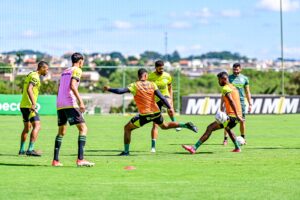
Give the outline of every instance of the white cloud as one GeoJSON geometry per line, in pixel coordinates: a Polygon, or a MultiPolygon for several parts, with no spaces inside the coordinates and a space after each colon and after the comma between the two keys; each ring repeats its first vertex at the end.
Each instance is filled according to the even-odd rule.
{"type": "Polygon", "coordinates": [[[222,11],[221,12],[221,16],[226,17],[240,17],[241,15],[240,10],[224,10],[222,11]]]}
{"type": "Polygon", "coordinates": [[[25,31],[21,33],[21,36],[25,38],[34,38],[38,36],[38,33],[32,30],[25,30],[25,31]]]}
{"type": "Polygon", "coordinates": [[[112,24],[112,27],[118,29],[130,29],[134,27],[132,23],[125,21],[116,20],[116,22],[115,20],[112,24]]]}
{"type": "Polygon", "coordinates": [[[187,22],[183,21],[176,21],[170,24],[170,28],[178,29],[182,29],[191,28],[191,24],[187,22]]]}
{"type": "MultiPolygon", "coordinates": [[[[258,7],[264,9],[274,11],[279,11],[280,9],[280,0],[260,0],[257,4],[258,7]]],[[[299,9],[300,5],[299,1],[297,0],[282,0],[282,10],[286,12],[290,11],[294,11],[299,9]]]]}
{"type": "Polygon", "coordinates": [[[205,18],[208,18],[213,16],[213,13],[207,8],[202,8],[201,10],[195,11],[188,11],[184,12],[184,15],[187,17],[205,18]]]}

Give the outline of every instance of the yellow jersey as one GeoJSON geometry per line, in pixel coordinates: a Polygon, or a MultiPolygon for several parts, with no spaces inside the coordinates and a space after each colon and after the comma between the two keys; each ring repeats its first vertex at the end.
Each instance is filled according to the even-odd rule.
{"type": "Polygon", "coordinates": [[[35,102],[37,102],[39,92],[40,84],[41,86],[40,77],[38,73],[39,72],[34,71],[32,72],[30,72],[26,77],[24,82],[23,89],[22,99],[20,104],[20,108],[31,108],[32,104],[32,103],[30,100],[27,90],[29,86],[30,82],[34,87],[33,88],[33,93],[35,102]]]}
{"type": "MultiPolygon", "coordinates": [[[[164,96],[170,97],[170,95],[168,87],[171,83],[172,85],[172,78],[170,74],[166,72],[162,72],[164,73],[160,75],[155,72],[151,72],[148,77],[148,81],[154,82],[155,83],[162,94],[164,96]]],[[[155,100],[157,101],[161,100],[157,97],[155,97],[155,100]]]]}

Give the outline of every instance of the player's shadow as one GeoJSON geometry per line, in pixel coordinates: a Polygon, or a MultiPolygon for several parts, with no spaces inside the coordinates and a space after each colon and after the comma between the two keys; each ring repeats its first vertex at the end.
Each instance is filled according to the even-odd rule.
{"type": "Polygon", "coordinates": [[[247,147],[247,149],[263,150],[278,150],[287,149],[296,150],[300,150],[300,147],[249,147],[251,148],[247,147]]]}
{"type": "Polygon", "coordinates": [[[6,166],[21,167],[49,167],[49,165],[45,165],[33,164],[26,164],[12,163],[0,163],[0,166],[6,166]]]}
{"type": "MultiPolygon", "coordinates": [[[[202,145],[218,146],[223,146],[223,144],[216,143],[212,143],[208,144],[206,143],[202,145]]],[[[182,143],[178,144],[180,143],[176,144],[167,144],[170,145],[177,145],[175,146],[180,145],[178,146],[184,145],[182,143]]],[[[185,144],[188,145],[195,145],[193,144],[185,144]]]]}
{"type": "Polygon", "coordinates": [[[4,156],[17,157],[21,157],[19,155],[15,154],[0,154],[0,156],[4,156]]]}
{"type": "MultiPolygon", "coordinates": [[[[184,155],[190,155],[190,153],[186,152],[175,152],[173,153],[169,153],[171,154],[184,155]]],[[[213,154],[213,152],[197,152],[194,154],[213,154]]]]}
{"type": "MultiPolygon", "coordinates": [[[[109,150],[105,149],[107,150],[85,150],[85,156],[94,157],[106,157],[104,156],[109,157],[125,157],[127,156],[122,156],[118,155],[123,151],[121,150],[109,150]],[[110,153],[110,152],[114,154],[107,154],[105,153],[110,153]],[[97,154],[94,154],[95,153],[97,154]],[[104,154],[101,154],[102,153],[104,154]]],[[[146,152],[144,151],[130,151],[130,157],[133,156],[138,156],[136,155],[132,155],[132,153],[137,153],[146,152]]],[[[66,156],[71,156],[69,157],[77,156],[77,154],[70,154],[68,155],[63,155],[66,156]]],[[[144,154],[140,154],[138,155],[142,155],[144,154]]]]}
{"type": "Polygon", "coordinates": [[[95,149],[93,150],[85,150],[85,152],[97,153],[98,152],[120,152],[120,150],[106,150],[108,149],[104,150],[99,150],[101,149],[97,150],[95,149]]]}

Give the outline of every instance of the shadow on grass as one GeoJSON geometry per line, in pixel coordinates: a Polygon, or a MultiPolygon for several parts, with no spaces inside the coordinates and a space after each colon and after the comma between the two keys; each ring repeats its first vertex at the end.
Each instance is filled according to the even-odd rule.
{"type": "MultiPolygon", "coordinates": [[[[186,152],[173,152],[175,153],[170,153],[172,154],[185,155],[192,155],[190,153],[186,152]]],[[[197,152],[194,154],[213,154],[213,152],[197,152]]]]}
{"type": "Polygon", "coordinates": [[[0,166],[10,166],[25,167],[50,167],[50,165],[46,165],[32,164],[24,164],[10,163],[0,163],[0,166]]]}
{"type": "MultiPolygon", "coordinates": [[[[128,157],[126,156],[122,156],[118,155],[122,152],[120,151],[116,151],[119,153],[113,154],[91,154],[85,153],[84,156],[91,157],[128,157]]],[[[70,157],[77,157],[77,154],[71,154],[67,155],[63,155],[63,156],[70,157]]],[[[135,152],[133,151],[130,152],[130,157],[133,156],[138,156],[136,155],[132,155],[132,152],[135,152]]],[[[141,155],[145,155],[143,154],[138,154],[141,155]]]]}
{"type": "Polygon", "coordinates": [[[27,157],[24,155],[25,156],[20,156],[17,154],[0,154],[0,156],[4,156],[17,157],[27,157]]]}
{"type": "Polygon", "coordinates": [[[278,150],[287,149],[296,150],[300,150],[300,147],[247,147],[247,149],[262,150],[278,150]]]}
{"type": "MultiPolygon", "coordinates": [[[[201,145],[217,146],[223,146],[223,144],[218,144],[220,143],[216,144],[218,143],[208,144],[205,143],[201,145]]],[[[179,146],[184,145],[181,143],[177,143],[179,144],[167,144],[170,145],[181,145],[179,146]]],[[[185,144],[186,145],[195,145],[193,144],[185,144]]]]}
{"type": "MultiPolygon", "coordinates": [[[[105,149],[105,150],[100,149],[98,150],[85,150],[85,152],[120,152],[123,150],[109,150],[105,149]]],[[[144,151],[129,151],[132,152],[146,152],[144,151]]]]}

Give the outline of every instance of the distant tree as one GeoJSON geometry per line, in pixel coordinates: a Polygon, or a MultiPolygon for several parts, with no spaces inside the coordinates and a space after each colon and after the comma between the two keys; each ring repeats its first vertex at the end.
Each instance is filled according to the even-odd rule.
{"type": "Polygon", "coordinates": [[[174,51],[171,56],[171,62],[179,62],[181,58],[179,52],[178,51],[174,51]]]}
{"type": "Polygon", "coordinates": [[[1,79],[0,84],[0,94],[11,94],[12,93],[11,88],[8,83],[7,81],[2,81],[1,79]]]}
{"type": "MultiPolygon", "coordinates": [[[[111,87],[117,87],[115,88],[123,87],[123,70],[117,70],[116,72],[112,73],[109,79],[110,83],[109,83],[111,87]]],[[[131,83],[137,81],[137,73],[138,69],[126,69],[125,72],[125,78],[126,76],[125,82],[125,86],[126,86],[131,83]]]]}
{"type": "Polygon", "coordinates": [[[95,61],[94,59],[94,64],[95,62],[96,66],[103,66],[112,67],[110,68],[96,68],[96,70],[100,75],[108,78],[112,73],[116,71],[116,66],[119,66],[120,63],[112,60],[108,61],[104,61],[97,59],[95,61]]]}
{"type": "Polygon", "coordinates": [[[134,56],[130,56],[126,59],[129,61],[137,61],[138,59],[134,56]]]}
{"type": "Polygon", "coordinates": [[[163,56],[157,52],[151,51],[146,51],[140,55],[142,59],[148,60],[152,60],[163,59],[163,56]]]}
{"type": "Polygon", "coordinates": [[[111,59],[115,60],[113,59],[119,59],[121,63],[125,63],[126,61],[125,57],[121,54],[123,53],[117,52],[111,52],[110,55],[111,59]]]}
{"type": "Polygon", "coordinates": [[[195,56],[194,58],[203,59],[213,59],[230,60],[241,60],[248,61],[248,58],[244,56],[242,56],[238,53],[232,53],[228,51],[222,51],[220,52],[210,52],[203,54],[199,56],[195,56]]]}
{"type": "Polygon", "coordinates": [[[293,73],[288,83],[290,84],[286,84],[285,89],[287,94],[294,95],[300,95],[300,72],[295,72],[297,73],[293,73]]]}
{"type": "Polygon", "coordinates": [[[16,52],[17,59],[16,60],[16,64],[19,65],[23,62],[23,57],[25,54],[24,53],[20,51],[21,52],[16,52]]]}
{"type": "Polygon", "coordinates": [[[54,95],[56,95],[58,91],[58,89],[57,85],[55,81],[47,80],[45,81],[43,81],[41,82],[40,91],[41,94],[54,95]]]}
{"type": "Polygon", "coordinates": [[[12,71],[12,66],[9,64],[0,62],[0,73],[11,73],[12,71]]]}

